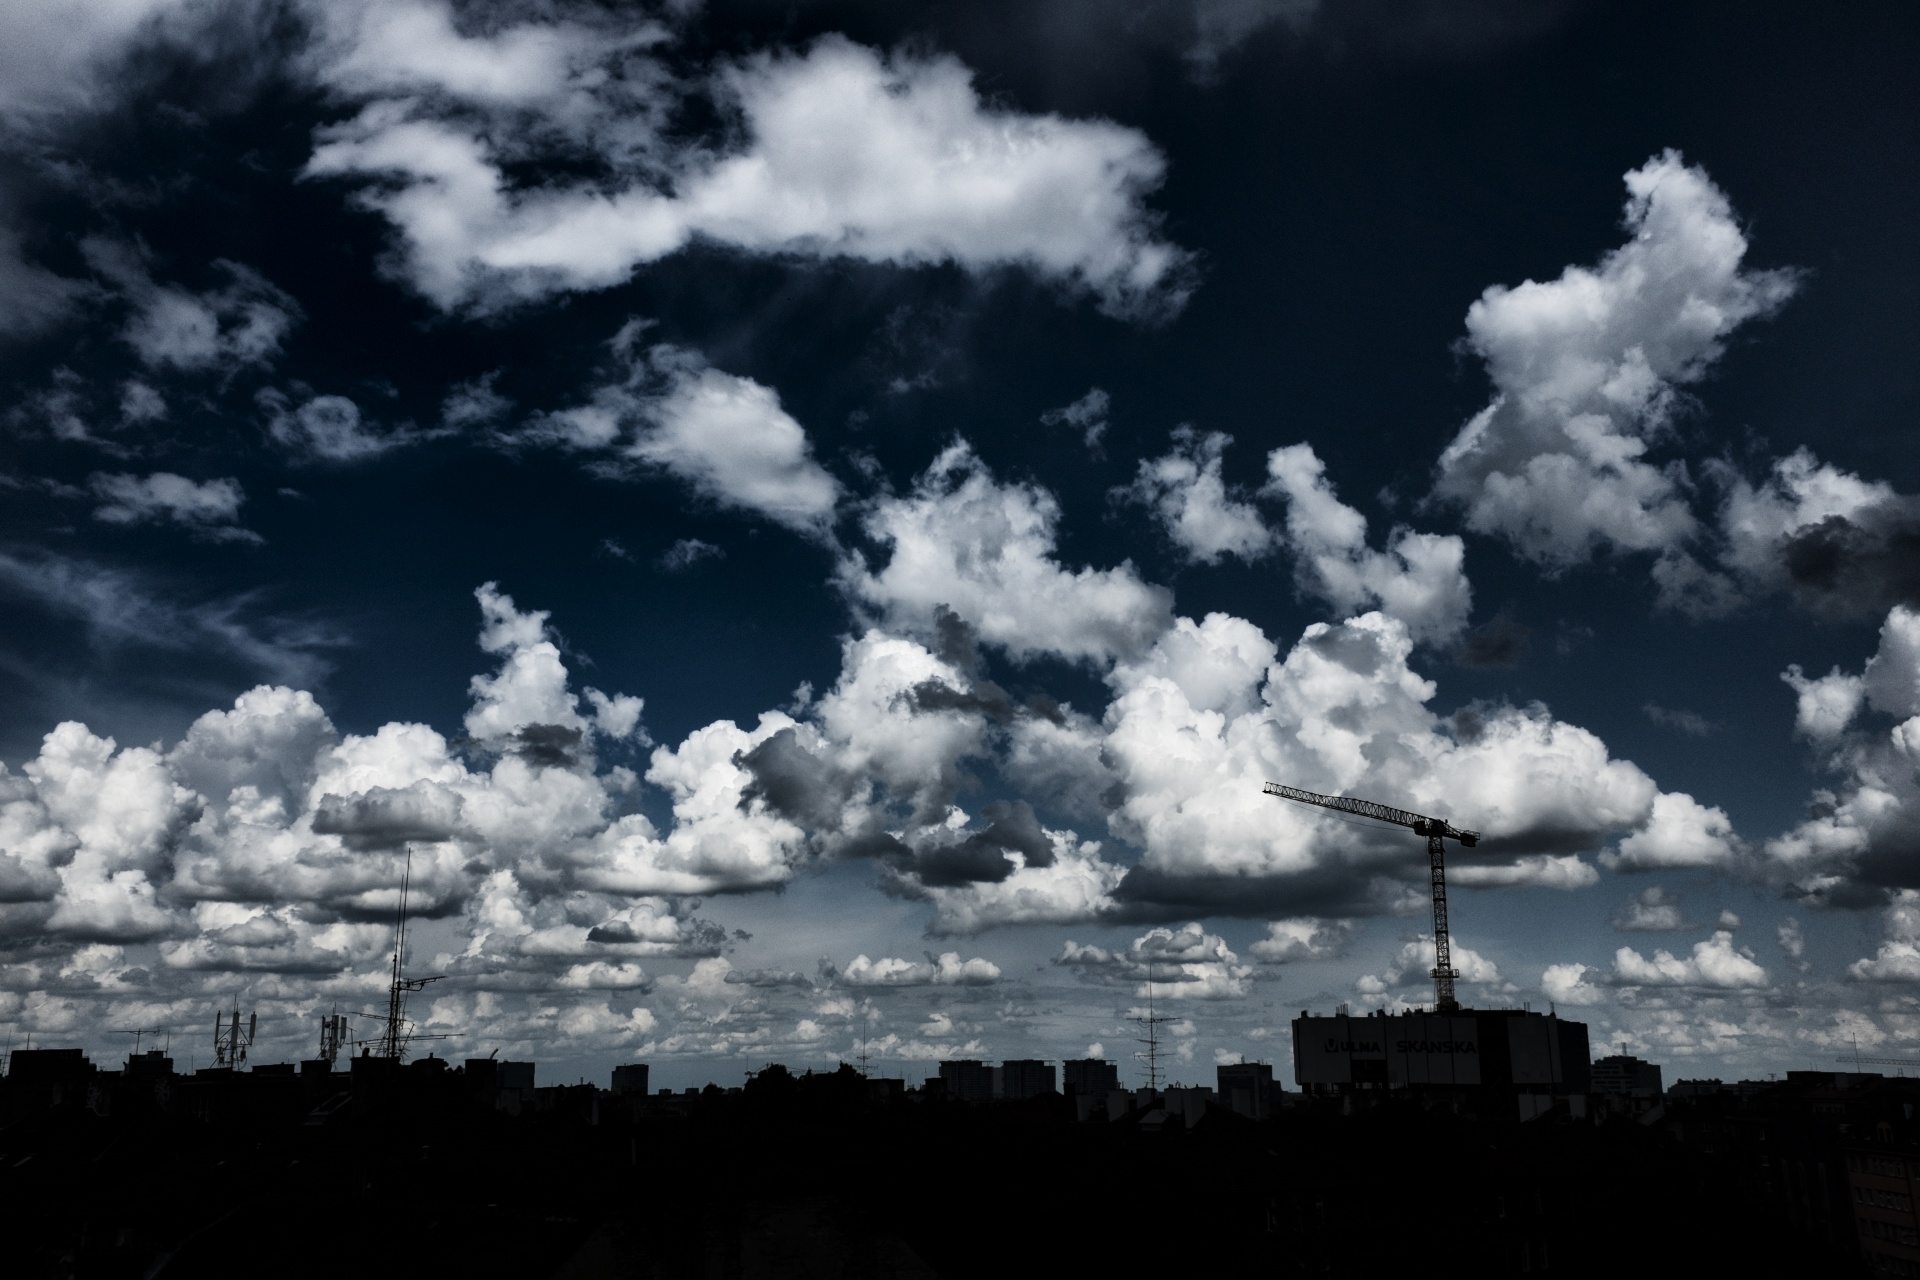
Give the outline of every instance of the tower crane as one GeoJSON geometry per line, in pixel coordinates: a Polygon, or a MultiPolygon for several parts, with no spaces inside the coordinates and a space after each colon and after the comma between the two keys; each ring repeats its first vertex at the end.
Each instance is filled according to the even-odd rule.
{"type": "Polygon", "coordinates": [[[1459,1009],[1453,986],[1459,972],[1451,967],[1444,861],[1444,840],[1450,838],[1469,849],[1477,845],[1480,833],[1457,828],[1445,819],[1421,815],[1374,802],[1345,796],[1329,796],[1268,781],[1263,788],[1265,794],[1408,828],[1418,835],[1427,836],[1436,963],[1431,972],[1435,985],[1437,1013],[1452,1013],[1459,1009]]]}

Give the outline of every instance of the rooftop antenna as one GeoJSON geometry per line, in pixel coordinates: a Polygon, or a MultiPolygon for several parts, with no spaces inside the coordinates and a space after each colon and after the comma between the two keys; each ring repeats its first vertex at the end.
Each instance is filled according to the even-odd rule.
{"type": "Polygon", "coordinates": [[[418,992],[445,975],[410,978],[403,977],[408,896],[410,884],[412,841],[406,843],[406,855],[397,918],[389,997],[384,1029],[376,1048],[376,1056],[397,1062],[404,1057],[409,1041],[415,1037],[409,1032],[405,1012],[405,998],[408,993],[418,992]]]}
{"type": "Polygon", "coordinates": [[[226,1020],[223,1011],[216,1011],[215,1041],[216,1067],[237,1069],[245,1063],[254,1040],[257,1027],[257,1012],[249,1015],[246,1025],[242,1028],[237,995],[230,1022],[226,1020]]]}
{"type": "Polygon", "coordinates": [[[1328,796],[1268,781],[1263,788],[1265,794],[1404,827],[1427,837],[1435,950],[1435,967],[1430,971],[1435,983],[1436,1013],[1454,1013],[1460,1009],[1453,986],[1460,973],[1451,966],[1444,863],[1444,839],[1451,838],[1468,849],[1478,845],[1479,833],[1455,828],[1446,819],[1424,816],[1373,802],[1345,796],[1328,796]]]}
{"type": "Polygon", "coordinates": [[[1134,1038],[1146,1048],[1134,1054],[1135,1060],[1143,1060],[1147,1063],[1148,1076],[1147,1089],[1156,1093],[1163,1087],[1158,1066],[1159,1046],[1158,1027],[1174,1019],[1157,1014],[1154,1001],[1155,989],[1153,978],[1153,962],[1148,961],[1148,1009],[1145,1015],[1136,1015],[1131,1019],[1144,1027],[1145,1035],[1134,1038]]]}
{"type": "Polygon", "coordinates": [[[159,1037],[166,1033],[168,1037],[168,1047],[170,1051],[170,1029],[124,1029],[113,1033],[132,1035],[135,1039],[133,1050],[133,1056],[138,1057],[140,1053],[141,1040],[143,1036],[148,1035],[159,1037]]]}
{"type": "Polygon", "coordinates": [[[337,1012],[337,1005],[332,1013],[321,1017],[319,1059],[331,1065],[337,1061],[341,1050],[351,1039],[348,1028],[348,1016],[337,1012]]]}

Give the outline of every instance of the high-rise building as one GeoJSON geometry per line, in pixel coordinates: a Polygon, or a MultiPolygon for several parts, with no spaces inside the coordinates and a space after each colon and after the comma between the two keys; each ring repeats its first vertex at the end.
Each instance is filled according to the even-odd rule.
{"type": "Polygon", "coordinates": [[[998,1069],[999,1083],[998,1097],[1008,1100],[1021,1100],[1056,1091],[1054,1067],[1041,1060],[1008,1060],[998,1069]]]}
{"type": "Polygon", "coordinates": [[[643,1063],[637,1064],[616,1065],[612,1070],[611,1081],[611,1091],[616,1094],[633,1094],[644,1095],[648,1094],[649,1074],[649,1066],[643,1063]]]}
{"type": "Polygon", "coordinates": [[[1100,1059],[1065,1060],[1062,1064],[1062,1075],[1065,1092],[1074,1096],[1104,1098],[1106,1094],[1119,1088],[1117,1064],[1100,1059]]]}
{"type": "Polygon", "coordinates": [[[1217,1072],[1218,1097],[1221,1103],[1235,1112],[1253,1120],[1264,1120],[1270,1117],[1275,1086],[1271,1064],[1258,1062],[1218,1065],[1217,1072]]]}
{"type": "Polygon", "coordinates": [[[994,1095],[994,1071],[977,1060],[949,1060],[940,1064],[940,1077],[950,1098],[975,1101],[990,1101],[994,1095]]]}

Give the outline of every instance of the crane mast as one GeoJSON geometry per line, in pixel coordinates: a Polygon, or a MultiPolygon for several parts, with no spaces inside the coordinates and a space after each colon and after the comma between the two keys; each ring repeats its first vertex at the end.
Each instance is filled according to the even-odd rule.
{"type": "Polygon", "coordinates": [[[1451,966],[1444,858],[1444,839],[1453,838],[1464,847],[1475,847],[1480,833],[1458,829],[1444,819],[1421,815],[1375,802],[1344,796],[1329,796],[1268,781],[1263,788],[1265,794],[1404,827],[1427,838],[1436,964],[1430,972],[1435,984],[1436,1012],[1449,1013],[1459,1010],[1454,984],[1460,974],[1451,966]]]}

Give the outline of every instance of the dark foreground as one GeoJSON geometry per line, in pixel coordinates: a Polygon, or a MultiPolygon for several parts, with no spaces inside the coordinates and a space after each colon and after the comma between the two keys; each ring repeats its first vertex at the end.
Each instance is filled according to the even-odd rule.
{"type": "Polygon", "coordinates": [[[317,1123],[309,1112],[217,1117],[122,1102],[104,1116],[74,1100],[18,1116],[0,1132],[0,1205],[4,1205],[6,1274],[21,1277],[381,1276],[644,1277],[966,1277],[1053,1272],[1078,1275],[1850,1275],[1860,1264],[1791,1225],[1750,1153],[1714,1153],[1631,1119],[1599,1124],[1549,1117],[1527,1124],[1483,1122],[1395,1104],[1353,1115],[1297,1107],[1258,1123],[1224,1112],[1152,1133],[1126,1123],[1077,1123],[1057,1096],[998,1106],[877,1097],[851,1072],[815,1085],[624,1103],[587,1088],[573,1104],[514,1118],[451,1092],[363,1096],[317,1123]]]}

